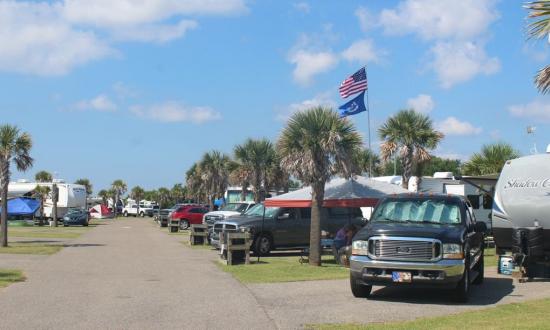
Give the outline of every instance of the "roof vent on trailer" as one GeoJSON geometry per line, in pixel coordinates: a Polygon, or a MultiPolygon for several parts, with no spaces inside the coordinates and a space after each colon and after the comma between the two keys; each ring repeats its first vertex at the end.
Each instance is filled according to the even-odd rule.
{"type": "Polygon", "coordinates": [[[550,153],[550,144],[549,144],[546,149],[546,153],[550,153]]]}
{"type": "Polygon", "coordinates": [[[433,174],[433,178],[444,179],[452,179],[453,177],[453,173],[451,172],[436,172],[433,174]]]}

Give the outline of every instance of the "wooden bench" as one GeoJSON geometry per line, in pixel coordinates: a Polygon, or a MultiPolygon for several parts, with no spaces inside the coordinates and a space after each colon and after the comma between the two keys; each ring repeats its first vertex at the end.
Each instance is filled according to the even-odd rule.
{"type": "Polygon", "coordinates": [[[226,265],[232,265],[234,260],[233,254],[236,252],[244,253],[245,264],[250,264],[250,232],[220,232],[220,237],[221,247],[220,252],[222,259],[225,251],[227,256],[226,261],[226,265]]]}
{"type": "Polygon", "coordinates": [[[180,222],[179,219],[168,219],[168,228],[169,232],[174,233],[179,231],[180,222]]]}
{"type": "Polygon", "coordinates": [[[190,241],[190,245],[195,245],[197,244],[197,240],[201,241],[203,245],[208,244],[208,226],[203,224],[194,224],[190,226],[190,233],[189,237],[190,241]]]}

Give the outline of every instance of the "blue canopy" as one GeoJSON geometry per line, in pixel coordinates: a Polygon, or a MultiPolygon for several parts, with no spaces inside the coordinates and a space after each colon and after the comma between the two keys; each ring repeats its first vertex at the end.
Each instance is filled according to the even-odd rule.
{"type": "MultiPolygon", "coordinates": [[[[40,205],[40,201],[30,198],[21,197],[8,200],[8,215],[32,215],[39,209],[40,205]]],[[[0,209],[1,211],[1,206],[0,209]]]]}

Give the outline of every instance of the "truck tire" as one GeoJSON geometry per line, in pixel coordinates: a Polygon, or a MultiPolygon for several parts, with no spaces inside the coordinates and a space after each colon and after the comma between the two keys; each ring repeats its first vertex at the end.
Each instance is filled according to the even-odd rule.
{"type": "Polygon", "coordinates": [[[351,274],[350,275],[350,285],[353,296],[357,298],[367,298],[370,296],[372,289],[372,285],[364,285],[357,283],[357,282],[351,274]]]}
{"type": "Polygon", "coordinates": [[[472,281],[472,284],[477,285],[479,285],[483,283],[484,279],[484,250],[481,254],[481,255],[480,259],[475,267],[475,269],[478,274],[474,281],[472,281]]]}
{"type": "Polygon", "coordinates": [[[144,217],[144,215],[145,217],[144,212],[140,212],[139,216],[142,217],[144,217]]]}
{"type": "Polygon", "coordinates": [[[258,235],[253,244],[253,250],[255,254],[260,256],[264,256],[269,254],[272,248],[272,240],[270,236],[264,233],[258,235]]]}
{"type": "Polygon", "coordinates": [[[461,279],[458,283],[454,293],[455,293],[455,297],[456,301],[461,303],[465,303],[467,302],[469,297],[470,283],[470,279],[469,262],[465,262],[465,268],[464,273],[461,279]]]}
{"type": "Polygon", "coordinates": [[[128,217],[128,212],[126,211],[124,211],[123,215],[124,217],[128,217]]]}
{"type": "Polygon", "coordinates": [[[189,227],[189,221],[186,219],[180,219],[180,223],[179,226],[181,230],[187,230],[189,227]]]}

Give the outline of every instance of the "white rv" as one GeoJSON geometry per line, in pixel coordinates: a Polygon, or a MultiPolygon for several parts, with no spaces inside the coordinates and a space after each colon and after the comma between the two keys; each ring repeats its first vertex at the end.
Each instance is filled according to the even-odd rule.
{"type": "MultiPolygon", "coordinates": [[[[54,180],[59,190],[57,208],[58,212],[57,216],[60,220],[65,215],[69,208],[86,208],[86,188],[82,185],[66,183],[62,180],[54,180]]],[[[24,180],[19,180],[16,182],[10,182],[8,186],[8,198],[23,196],[27,196],[32,195],[37,186],[46,186],[50,187],[50,192],[45,200],[44,207],[44,214],[46,218],[51,218],[53,205],[51,189],[52,189],[54,183],[43,183],[31,182],[24,180]]]]}
{"type": "Polygon", "coordinates": [[[455,178],[452,172],[436,172],[433,177],[425,177],[419,178],[415,176],[411,177],[409,181],[408,190],[412,192],[422,193],[445,194],[452,194],[466,197],[470,203],[475,217],[477,221],[482,221],[486,223],[489,230],[492,228],[491,223],[491,213],[493,201],[492,193],[497,180],[497,176],[471,177],[463,177],[459,179],[455,178]]]}

